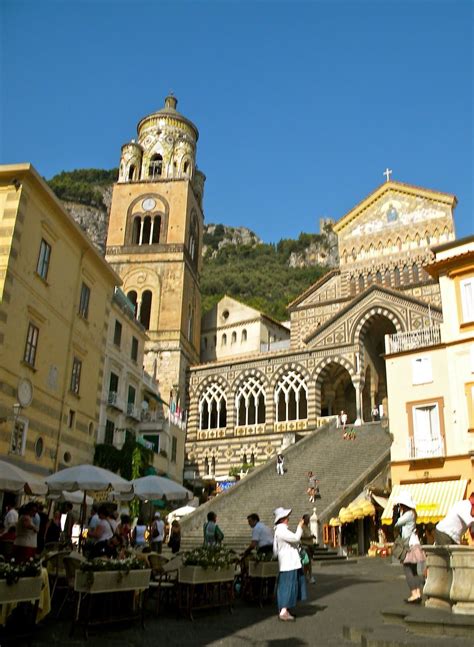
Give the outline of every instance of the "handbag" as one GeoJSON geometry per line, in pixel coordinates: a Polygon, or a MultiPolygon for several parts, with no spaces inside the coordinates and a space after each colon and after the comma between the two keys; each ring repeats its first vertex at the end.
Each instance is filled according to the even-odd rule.
{"type": "Polygon", "coordinates": [[[403,562],[408,552],[409,547],[408,546],[408,540],[405,540],[400,537],[397,537],[394,542],[392,548],[392,555],[396,558],[403,562]]]}
{"type": "Polygon", "coordinates": [[[310,562],[308,553],[303,546],[299,546],[298,551],[302,566],[307,566],[310,562]]]}

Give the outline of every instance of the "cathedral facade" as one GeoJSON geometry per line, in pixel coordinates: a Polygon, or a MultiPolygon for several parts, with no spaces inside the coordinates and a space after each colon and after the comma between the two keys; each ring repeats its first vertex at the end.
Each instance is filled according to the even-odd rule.
{"type": "Polygon", "coordinates": [[[187,466],[197,476],[223,476],[232,468],[247,463],[261,464],[298,436],[308,434],[343,410],[347,412],[350,422],[357,425],[369,420],[374,407],[383,416],[389,416],[384,356],[385,336],[427,329],[441,321],[439,284],[423,269],[433,257],[429,247],[454,240],[453,211],[457,202],[454,196],[388,180],[339,220],[333,228],[338,237],[339,267],[329,272],[290,304],[291,338],[289,349],[250,353],[192,366],[189,370],[187,444],[187,466]]]}

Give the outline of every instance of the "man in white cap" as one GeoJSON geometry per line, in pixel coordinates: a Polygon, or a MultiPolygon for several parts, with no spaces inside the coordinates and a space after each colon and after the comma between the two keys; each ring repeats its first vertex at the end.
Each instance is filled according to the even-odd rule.
{"type": "Polygon", "coordinates": [[[162,545],[164,538],[164,534],[165,526],[163,521],[159,512],[156,512],[154,516],[155,517],[151,528],[151,547],[153,552],[162,553],[162,545]]]}

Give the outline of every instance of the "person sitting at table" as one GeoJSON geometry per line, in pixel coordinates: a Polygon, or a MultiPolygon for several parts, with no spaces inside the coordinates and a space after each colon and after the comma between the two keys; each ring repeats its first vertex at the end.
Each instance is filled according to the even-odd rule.
{"type": "Polygon", "coordinates": [[[33,501],[19,508],[19,517],[16,529],[16,537],[14,541],[13,556],[17,562],[25,562],[35,557],[37,549],[37,538],[39,527],[34,521],[34,518],[37,513],[37,506],[33,501]]]}
{"type": "Polygon", "coordinates": [[[224,534],[217,524],[217,514],[211,511],[207,515],[207,522],[205,522],[203,527],[204,543],[205,546],[213,546],[222,543],[224,538],[224,534]]]}
{"type": "Polygon", "coordinates": [[[46,528],[45,537],[45,546],[52,543],[60,543],[61,527],[61,514],[59,510],[56,510],[53,515],[53,518],[49,520],[48,524],[46,528]]]}
{"type": "Polygon", "coordinates": [[[248,524],[252,530],[251,536],[252,540],[242,555],[243,560],[245,558],[255,549],[256,549],[257,556],[260,556],[273,553],[273,532],[264,523],[260,521],[259,515],[255,513],[251,513],[247,517],[248,524]]]}

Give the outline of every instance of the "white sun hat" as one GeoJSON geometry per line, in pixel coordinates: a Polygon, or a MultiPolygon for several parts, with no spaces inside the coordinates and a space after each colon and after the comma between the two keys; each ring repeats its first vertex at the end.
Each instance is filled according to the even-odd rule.
{"type": "Polygon", "coordinates": [[[403,505],[409,508],[414,510],[416,509],[416,505],[409,491],[408,490],[404,490],[399,493],[399,494],[395,503],[403,505]]]}
{"type": "Polygon", "coordinates": [[[275,515],[274,523],[276,524],[278,521],[287,517],[291,514],[292,510],[293,509],[286,509],[282,507],[279,507],[274,510],[274,517],[275,515]]]}

